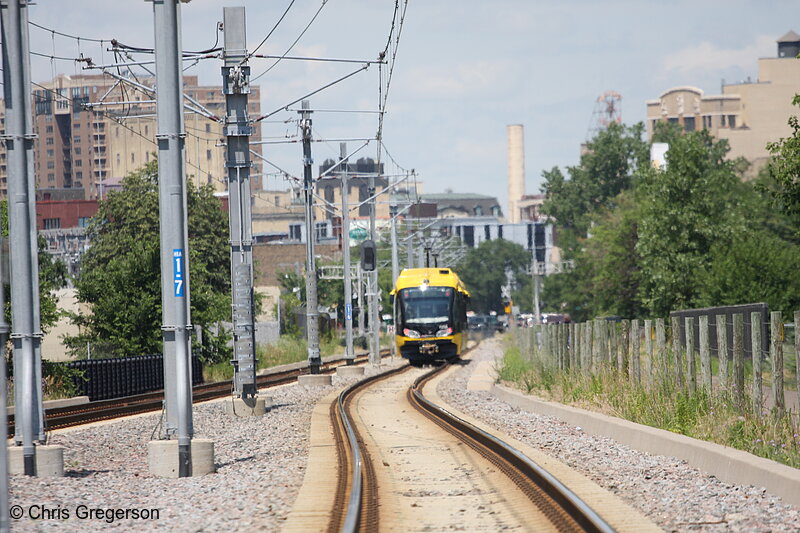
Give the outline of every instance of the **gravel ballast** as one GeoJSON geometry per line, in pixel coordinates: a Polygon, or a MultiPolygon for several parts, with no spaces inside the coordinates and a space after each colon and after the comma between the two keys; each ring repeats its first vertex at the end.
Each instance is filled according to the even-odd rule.
{"type": "MultiPolygon", "coordinates": [[[[11,521],[13,530],[42,531],[234,531],[279,531],[297,496],[305,470],[311,414],[315,404],[334,389],[356,382],[355,378],[344,379],[333,375],[333,387],[306,388],[295,385],[284,386],[261,393],[273,397],[273,407],[265,416],[236,418],[226,415],[220,402],[195,405],[193,413],[195,436],[214,440],[217,473],[201,477],[174,479],[155,478],[148,471],[147,446],[161,415],[151,414],[51,435],[49,443],[64,446],[65,478],[34,478],[18,475],[10,476],[10,505],[22,506],[23,518],[11,521]],[[145,519],[110,519],[105,511],[116,509],[157,510],[158,517],[145,519]],[[101,509],[102,517],[80,518],[88,509],[101,509]],[[31,520],[30,515],[41,516],[43,507],[52,519],[31,520]]],[[[376,372],[368,367],[366,376],[376,372]]]]}
{"type": "Polygon", "coordinates": [[[621,497],[667,531],[700,531],[719,532],[736,531],[759,532],[800,531],[800,508],[782,503],[781,498],[768,494],[764,488],[729,484],[689,466],[683,461],[674,458],[643,453],[609,439],[590,435],[553,417],[523,411],[499,400],[488,392],[466,390],[467,381],[479,360],[494,360],[502,354],[502,346],[497,338],[483,342],[479,349],[472,352],[473,363],[457,370],[438,386],[438,392],[446,402],[525,443],[540,449],[590,478],[601,486],[621,497]]]}

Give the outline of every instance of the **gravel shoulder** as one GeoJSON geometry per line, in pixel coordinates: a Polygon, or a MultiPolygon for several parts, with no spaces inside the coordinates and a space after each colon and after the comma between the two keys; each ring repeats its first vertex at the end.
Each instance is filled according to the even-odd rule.
{"type": "Polygon", "coordinates": [[[486,341],[470,354],[472,362],[457,370],[439,385],[437,391],[446,402],[519,440],[560,460],[620,497],[642,512],[666,531],[699,531],[720,532],[737,531],[760,532],[800,531],[800,508],[786,504],[760,487],[727,484],[713,476],[690,467],[683,461],[673,458],[642,453],[608,439],[590,435],[555,418],[522,411],[498,399],[488,392],[467,390],[467,383],[478,362],[494,360],[502,355],[502,346],[498,338],[486,341]]]}
{"type": "MultiPolygon", "coordinates": [[[[22,519],[12,521],[12,527],[18,531],[227,531],[279,531],[297,496],[306,467],[311,414],[316,403],[328,394],[355,381],[333,375],[333,387],[304,388],[293,384],[261,392],[272,397],[274,406],[264,417],[233,418],[225,414],[219,401],[195,405],[193,413],[195,436],[214,440],[217,473],[197,478],[165,479],[152,476],[147,467],[147,444],[159,422],[160,414],[149,414],[80,429],[53,433],[48,443],[64,446],[65,478],[32,478],[21,475],[10,476],[10,505],[20,505],[25,512],[22,519]],[[79,518],[80,506],[93,509],[158,509],[158,519],[139,519],[79,518]],[[47,509],[52,519],[31,520],[30,514],[42,515],[41,508],[47,509]]],[[[377,370],[366,367],[367,376],[377,370]]]]}

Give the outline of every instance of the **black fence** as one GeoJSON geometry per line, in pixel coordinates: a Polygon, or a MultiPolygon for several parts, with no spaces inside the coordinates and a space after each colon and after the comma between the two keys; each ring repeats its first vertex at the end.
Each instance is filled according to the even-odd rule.
{"type": "MultiPolygon", "coordinates": [[[[63,364],[68,368],[80,370],[84,378],[75,377],[75,384],[79,395],[88,396],[91,401],[123,397],[163,389],[164,385],[163,354],[121,358],[91,359],[74,361],[63,364]]],[[[191,363],[192,386],[203,383],[202,366],[197,356],[192,356],[191,363]]]]}
{"type": "Polygon", "coordinates": [[[670,317],[678,317],[680,321],[680,338],[682,347],[686,345],[685,317],[694,317],[693,327],[695,342],[695,351],[699,351],[699,316],[708,316],[709,328],[709,342],[712,353],[718,354],[716,315],[726,315],[726,333],[728,357],[730,361],[733,353],[733,314],[743,314],[744,331],[743,341],[745,358],[752,358],[751,312],[758,312],[761,316],[761,335],[762,353],[768,353],[769,347],[769,325],[770,321],[768,305],[764,303],[747,304],[698,309],[677,311],[670,313],[670,317]]]}

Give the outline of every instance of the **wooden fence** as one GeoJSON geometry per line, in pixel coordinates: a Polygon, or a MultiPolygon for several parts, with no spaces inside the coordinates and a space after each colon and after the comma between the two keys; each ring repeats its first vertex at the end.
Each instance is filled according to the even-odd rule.
{"type": "MultiPolygon", "coordinates": [[[[671,316],[668,324],[663,318],[612,321],[601,319],[578,323],[536,325],[519,331],[522,351],[530,357],[535,357],[561,370],[574,369],[590,373],[598,373],[602,370],[613,369],[628,376],[632,382],[648,388],[665,379],[691,395],[702,389],[709,394],[721,391],[730,392],[742,411],[751,409],[757,417],[766,414],[764,375],[769,370],[770,408],[783,415],[787,408],[784,379],[787,367],[784,357],[785,333],[782,312],[769,312],[769,324],[763,324],[765,313],[753,310],[747,318],[741,313],[721,313],[714,316],[714,323],[709,326],[709,316],[671,316]],[[745,359],[753,359],[749,388],[745,388],[745,359]],[[752,405],[746,405],[746,390],[750,390],[752,405]],[[750,329],[745,336],[745,317],[750,329]],[[717,359],[716,372],[712,360],[717,359]]],[[[793,377],[795,389],[800,389],[798,382],[798,356],[800,352],[800,310],[793,315],[794,338],[793,377]]],[[[789,409],[800,413],[800,407],[795,399],[789,409]]]]}

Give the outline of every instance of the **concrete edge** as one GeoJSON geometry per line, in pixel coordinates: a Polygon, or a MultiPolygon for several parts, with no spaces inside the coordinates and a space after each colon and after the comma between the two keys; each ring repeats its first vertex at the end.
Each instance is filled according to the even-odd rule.
{"type": "Polygon", "coordinates": [[[764,487],[772,494],[780,497],[787,503],[800,507],[800,470],[735,449],[598,413],[574,407],[538,399],[501,385],[495,384],[490,392],[500,399],[523,410],[556,417],[569,424],[581,427],[587,433],[612,439],[637,450],[652,454],[673,457],[686,461],[690,466],[711,474],[727,483],[764,487]]]}
{"type": "MultiPolygon", "coordinates": [[[[44,401],[42,406],[45,410],[53,408],[61,408],[89,403],[89,396],[78,396],[76,397],[44,401]]],[[[15,415],[15,406],[8,406],[7,411],[8,415],[15,415]]]]}

